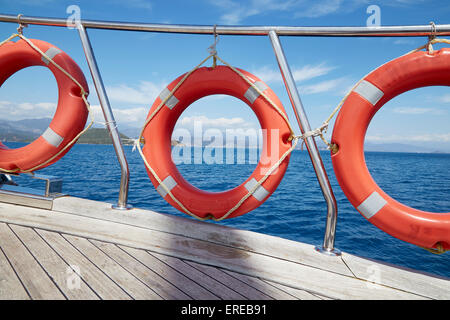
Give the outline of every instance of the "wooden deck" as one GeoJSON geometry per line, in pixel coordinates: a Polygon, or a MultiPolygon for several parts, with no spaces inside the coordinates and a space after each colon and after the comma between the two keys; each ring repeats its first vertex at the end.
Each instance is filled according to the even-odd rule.
{"type": "Polygon", "coordinates": [[[317,252],[309,245],[275,237],[138,209],[126,211],[111,210],[109,204],[71,197],[55,199],[50,210],[4,203],[0,203],[0,299],[121,299],[212,300],[221,299],[230,300],[309,299],[450,299],[450,280],[432,276],[365,259],[344,253],[341,257],[328,257],[317,252]]]}

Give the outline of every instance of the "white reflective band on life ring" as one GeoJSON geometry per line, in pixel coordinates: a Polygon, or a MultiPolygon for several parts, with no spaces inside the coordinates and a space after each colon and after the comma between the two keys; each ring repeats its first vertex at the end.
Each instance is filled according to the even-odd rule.
{"type": "MultiPolygon", "coordinates": [[[[169,175],[169,176],[165,178],[162,182],[170,191],[177,185],[177,183],[173,178],[173,177],[169,175]]],[[[160,184],[156,190],[163,198],[168,194],[164,187],[160,184]]]]}
{"type": "MultiPolygon", "coordinates": [[[[51,59],[52,59],[57,55],[62,52],[62,51],[55,47],[51,47],[44,53],[51,59]]],[[[46,57],[42,56],[42,61],[48,65],[50,62],[46,57]]]]}
{"type": "MultiPolygon", "coordinates": [[[[254,102],[260,95],[256,89],[252,86],[251,85],[244,95],[244,97],[248,99],[252,105],[254,102]]],[[[258,81],[254,83],[254,87],[255,86],[262,92],[268,88],[263,82],[259,81],[258,81]]]]}
{"type": "Polygon", "coordinates": [[[353,91],[357,93],[372,104],[372,105],[376,105],[377,102],[383,97],[384,93],[378,88],[371,83],[363,79],[353,91]]]}
{"type": "MultiPolygon", "coordinates": [[[[269,194],[269,193],[261,184],[255,191],[252,195],[254,197],[259,201],[263,201],[269,194]]],[[[250,179],[245,185],[245,188],[250,192],[252,189],[257,183],[256,179],[254,178],[250,179]]]]}
{"type": "Polygon", "coordinates": [[[369,219],[381,210],[387,203],[387,201],[383,198],[375,191],[372,194],[362,202],[357,208],[357,210],[363,214],[367,219],[369,219]]]}
{"type": "MultiPolygon", "coordinates": [[[[166,101],[165,105],[170,109],[171,109],[180,101],[173,95],[166,101]]],[[[161,100],[162,101],[167,98],[170,94],[170,91],[166,88],[160,93],[159,97],[161,100]]]]}
{"type": "Polygon", "coordinates": [[[48,127],[44,133],[43,132],[42,136],[47,142],[55,147],[59,147],[64,138],[62,137],[54,131],[49,127],[48,127]]]}

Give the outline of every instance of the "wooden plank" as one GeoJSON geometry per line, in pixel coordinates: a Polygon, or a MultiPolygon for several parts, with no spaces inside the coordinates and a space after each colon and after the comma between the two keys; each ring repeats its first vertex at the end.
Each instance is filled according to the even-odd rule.
{"type": "Polygon", "coordinates": [[[232,289],[245,297],[250,300],[272,300],[275,298],[263,290],[260,290],[243,282],[237,278],[232,276],[220,269],[210,266],[204,265],[190,261],[185,262],[202,272],[222,283],[225,284],[232,289]]]}
{"type": "Polygon", "coordinates": [[[86,239],[74,236],[62,235],[67,240],[92,262],[97,266],[111,279],[116,283],[133,298],[141,300],[144,299],[161,299],[155,292],[141,282],[134,276],[99,249],[86,239]]]}
{"type": "Polygon", "coordinates": [[[184,261],[175,257],[168,256],[160,254],[153,252],[148,252],[159,259],[185,275],[189,278],[198,283],[213,293],[221,299],[228,300],[247,300],[244,296],[228,287],[228,286],[220,282],[208,275],[202,272],[188,264],[184,261]]]}
{"type": "Polygon", "coordinates": [[[127,210],[111,213],[111,205],[102,202],[72,197],[64,197],[55,199],[52,210],[91,217],[103,220],[118,222],[158,231],[179,235],[183,235],[192,238],[211,242],[222,245],[271,256],[299,263],[348,276],[352,276],[351,272],[340,257],[329,256],[318,253],[312,245],[297,242],[277,237],[215,224],[159,213],[152,211],[135,208],[131,211],[127,210]]]}
{"type": "Polygon", "coordinates": [[[20,281],[0,247],[0,300],[29,300],[30,298],[27,293],[25,289],[20,281]]]}
{"type": "Polygon", "coordinates": [[[118,246],[140,262],[155,272],[169,282],[185,293],[193,299],[198,300],[217,300],[219,298],[203,287],[160,260],[143,250],[122,246],[118,246]]]}
{"type": "Polygon", "coordinates": [[[11,228],[24,244],[30,252],[56,284],[63,293],[68,299],[98,300],[98,296],[82,281],[79,281],[76,286],[73,286],[70,281],[73,271],[67,263],[59,256],[56,253],[34,230],[28,227],[24,227],[15,225],[10,225],[11,228]]]}
{"type": "Polygon", "coordinates": [[[425,296],[433,299],[446,300],[450,299],[450,280],[447,278],[440,278],[436,276],[388,264],[389,263],[380,263],[374,260],[366,259],[346,253],[343,253],[342,257],[356,277],[369,281],[383,285],[390,286],[406,291],[425,296]]]}
{"type": "Polygon", "coordinates": [[[128,300],[132,298],[127,294],[115,283],[109,278],[96,266],[83,255],[62,237],[60,234],[44,230],[36,229],[36,232],[66,261],[69,265],[74,266],[80,271],[80,277],[103,299],[128,300]]]}
{"type": "MultiPolygon", "coordinates": [[[[376,284],[368,285],[367,281],[354,278],[293,262],[226,246],[176,235],[118,223],[58,212],[1,204],[1,207],[8,206],[8,212],[0,209],[0,221],[14,222],[23,225],[29,225],[98,240],[105,241],[148,250],[218,267],[286,285],[296,288],[340,299],[421,299],[425,297],[376,284]]],[[[448,292],[447,286],[437,289],[448,292]]]]}
{"type": "Polygon", "coordinates": [[[94,240],[90,240],[95,246],[101,250],[144,283],[164,299],[172,300],[191,299],[190,297],[152,270],[118,247],[113,244],[94,240]]]}
{"type": "Polygon", "coordinates": [[[265,280],[261,280],[272,286],[278,288],[278,289],[287,293],[301,300],[328,300],[329,298],[310,293],[310,292],[303,290],[296,289],[288,286],[282,285],[271,281],[265,280]]]}
{"type": "Polygon", "coordinates": [[[261,291],[270,296],[274,299],[281,300],[299,300],[295,296],[273,285],[258,278],[252,277],[238,273],[227,270],[222,271],[250,286],[260,291],[261,291]]]}
{"type": "Polygon", "coordinates": [[[3,251],[32,299],[41,299],[60,300],[65,299],[65,297],[22,243],[6,224],[0,222],[0,245],[3,251]]]}

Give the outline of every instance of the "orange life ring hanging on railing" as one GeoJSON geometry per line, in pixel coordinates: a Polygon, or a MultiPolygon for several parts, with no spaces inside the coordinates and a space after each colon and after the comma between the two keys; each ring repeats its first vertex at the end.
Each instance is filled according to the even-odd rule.
{"type": "MultiPolygon", "coordinates": [[[[23,147],[15,149],[11,149],[0,147],[0,168],[19,173],[28,171],[33,168],[41,169],[59,160],[70,148],[60,152],[68,144],[82,131],[86,123],[88,112],[86,105],[81,96],[80,87],[71,79],[22,39],[16,42],[9,41],[0,46],[0,87],[11,75],[20,70],[32,66],[43,66],[49,68],[55,77],[58,87],[58,105],[53,118],[48,128],[38,139],[23,147]],[[56,155],[55,159],[47,161],[56,155]]],[[[87,93],[88,85],[80,68],[67,54],[58,48],[46,42],[39,40],[29,39],[32,43],[79,82],[87,93]]]]}
{"type": "MultiPolygon", "coordinates": [[[[239,75],[228,66],[217,66],[213,68],[203,67],[194,71],[167,101],[165,105],[151,120],[144,130],[143,135],[145,142],[143,153],[149,164],[175,197],[192,213],[199,218],[211,218],[220,219],[241,200],[279,159],[279,157],[287,152],[292,144],[289,140],[291,132],[286,120],[251,86],[239,75]],[[267,135],[263,135],[263,147],[260,160],[252,175],[236,188],[222,192],[209,192],[198,189],[185,180],[178,170],[171,157],[171,139],[174,126],[184,110],[192,103],[203,97],[215,94],[223,94],[233,96],[247,103],[255,113],[263,130],[267,130],[267,135]]],[[[233,212],[227,218],[235,217],[246,213],[258,207],[273,193],[281,181],[288,166],[289,155],[281,163],[275,172],[271,174],[263,184],[233,212]]],[[[242,73],[285,113],[284,109],[279,99],[269,87],[257,77],[245,71],[238,69],[242,73]]],[[[148,174],[154,186],[164,199],[180,211],[185,212],[166,192],[147,168],[148,174]]],[[[160,104],[182,79],[184,74],[168,85],[154,103],[149,112],[149,116],[160,104]]]]}
{"type": "Polygon", "coordinates": [[[432,53],[421,51],[411,53],[396,59],[376,69],[362,80],[349,95],[342,107],[336,120],[332,136],[332,143],[338,146],[338,151],[332,155],[332,162],[338,182],[352,205],[367,219],[373,224],[394,237],[425,248],[438,248],[446,250],[450,250],[450,213],[435,213],[422,211],[411,208],[396,201],[386,194],[376,183],[370,174],[365,162],[364,153],[364,138],[371,119],[384,104],[396,96],[407,91],[426,86],[450,86],[450,49],[446,48],[432,53]]]}

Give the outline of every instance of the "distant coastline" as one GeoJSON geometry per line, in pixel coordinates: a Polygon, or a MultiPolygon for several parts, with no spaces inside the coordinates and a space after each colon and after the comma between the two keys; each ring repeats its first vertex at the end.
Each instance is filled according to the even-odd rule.
{"type": "MultiPolygon", "coordinates": [[[[49,126],[52,118],[40,118],[38,119],[27,119],[15,121],[0,120],[0,141],[29,143],[38,138],[49,126]]],[[[364,148],[366,152],[384,152],[407,153],[440,154],[450,154],[450,144],[445,142],[432,144],[406,143],[387,142],[383,143],[366,141],[364,148]]],[[[76,144],[112,145],[112,140],[108,131],[106,128],[90,128],[86,133],[81,136],[76,144]]],[[[123,145],[133,145],[135,139],[131,138],[136,136],[138,131],[126,126],[121,127],[126,134],[119,132],[123,145]]],[[[171,145],[174,147],[201,147],[192,141],[182,142],[173,139],[171,145]]],[[[220,146],[216,146],[210,141],[203,141],[203,147],[217,148],[220,146]]],[[[319,150],[327,150],[324,144],[318,144],[319,150]]],[[[235,148],[238,146],[229,145],[225,145],[221,148],[235,148]]],[[[296,146],[296,150],[301,150],[301,142],[296,146]]],[[[259,148],[258,146],[246,146],[251,149],[259,148]]],[[[304,145],[302,150],[307,151],[304,145]]]]}
{"type": "MultiPolygon", "coordinates": [[[[85,145],[112,145],[112,141],[107,130],[103,128],[94,128],[95,130],[89,133],[90,129],[86,134],[87,136],[80,137],[76,144],[85,145]]],[[[421,154],[439,154],[448,155],[450,153],[442,150],[411,150],[410,148],[404,149],[392,149],[391,147],[387,147],[381,144],[374,148],[370,144],[365,146],[364,152],[385,153],[398,153],[421,154]]],[[[176,140],[172,140],[171,145],[173,147],[188,148],[221,148],[217,146],[202,145],[204,146],[194,145],[187,145],[176,140]]],[[[0,141],[6,143],[10,142],[15,143],[30,143],[36,139],[25,139],[21,140],[17,139],[6,139],[0,138],[0,141]]],[[[128,146],[132,146],[135,139],[130,138],[120,133],[122,144],[128,146]]],[[[246,148],[227,146],[223,146],[222,149],[257,149],[262,150],[261,148],[253,147],[244,147],[246,148]]],[[[307,152],[306,146],[302,149],[299,147],[293,151],[298,151],[307,152]]],[[[320,152],[329,151],[324,147],[319,147],[320,152]]]]}

